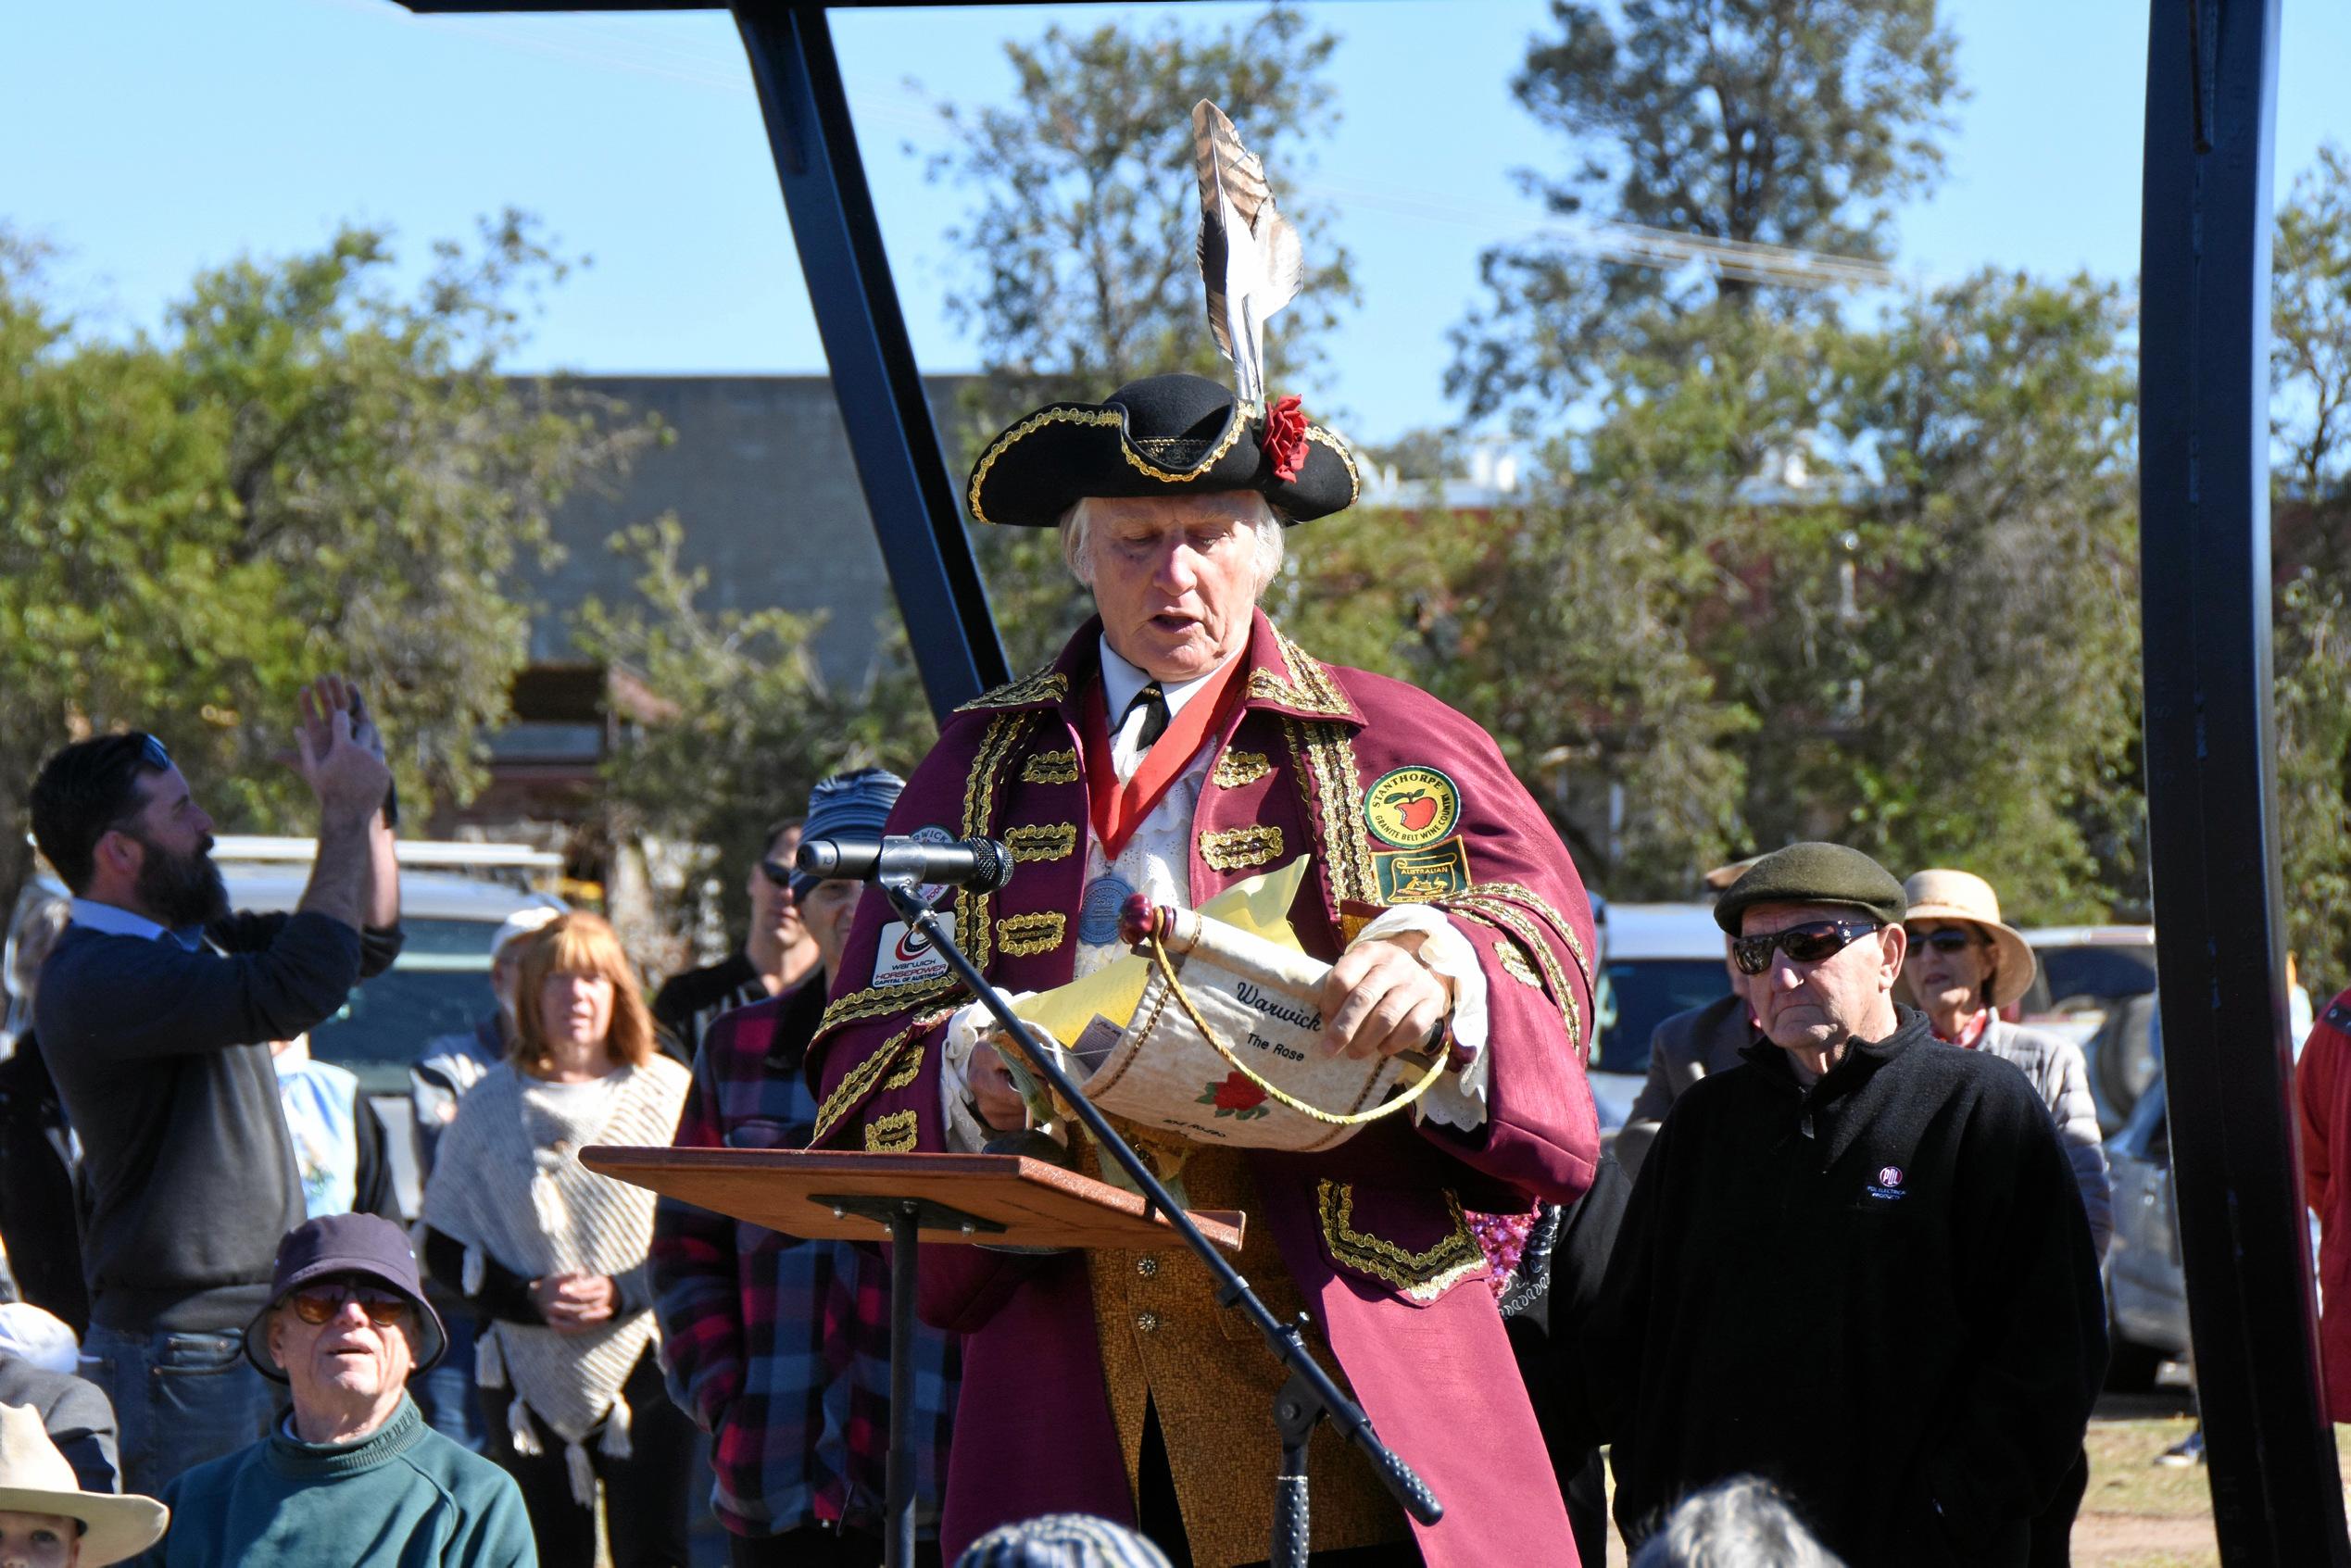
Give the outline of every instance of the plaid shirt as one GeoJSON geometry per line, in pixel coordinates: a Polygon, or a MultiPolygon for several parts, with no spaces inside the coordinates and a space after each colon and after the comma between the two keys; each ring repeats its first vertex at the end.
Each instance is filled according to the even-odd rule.
{"type": "MultiPolygon", "coordinates": [[[[889,1416],[888,1274],[878,1248],[857,1243],[796,1239],[663,1198],[658,1206],[650,1259],[671,1396],[714,1437],[714,1508],[731,1532],[756,1537],[823,1521],[877,1533],[882,1527],[889,1416]]],[[[822,974],[783,996],[722,1015],[706,1032],[674,1141],[676,1147],[799,1148],[807,1145],[817,1110],[799,1060],[826,999],[822,974]]],[[[960,1340],[917,1324],[914,1376],[917,1512],[924,1536],[935,1536],[960,1364],[960,1340]]]]}

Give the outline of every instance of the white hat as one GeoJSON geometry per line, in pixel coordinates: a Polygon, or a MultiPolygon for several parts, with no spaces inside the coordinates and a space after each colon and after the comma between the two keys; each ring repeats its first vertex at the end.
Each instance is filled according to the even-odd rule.
{"type": "Polygon", "coordinates": [[[490,949],[494,963],[508,944],[522,936],[535,933],[560,916],[564,910],[546,906],[533,906],[517,910],[509,916],[495,933],[490,949]]]}
{"type": "Polygon", "coordinates": [[[31,1407],[0,1404],[0,1512],[67,1517],[82,1523],[80,1563],[89,1568],[119,1562],[146,1549],[163,1536],[170,1514],[163,1503],[143,1496],[82,1491],[73,1470],[48,1436],[39,1414],[31,1407]]]}
{"type": "Polygon", "coordinates": [[[79,1374],[80,1344],[70,1326],[48,1311],[27,1302],[0,1303],[0,1356],[11,1356],[53,1373],[72,1375],[79,1374]]]}
{"type": "Polygon", "coordinates": [[[1996,893],[1984,879],[1965,871],[1939,869],[1917,872],[1908,879],[1904,889],[1908,906],[1904,924],[1927,919],[1968,922],[1980,927],[1991,942],[1996,956],[1989,1002],[2002,1008],[2022,997],[2037,974],[2037,959],[2022,934],[2002,922],[1996,893]]]}

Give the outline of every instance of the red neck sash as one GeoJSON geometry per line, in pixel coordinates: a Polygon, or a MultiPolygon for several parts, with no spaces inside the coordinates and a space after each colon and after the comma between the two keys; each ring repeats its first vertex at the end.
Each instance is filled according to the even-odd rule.
{"type": "Polygon", "coordinates": [[[1086,698],[1084,737],[1091,823],[1107,859],[1114,859],[1213,733],[1219,732],[1242,687],[1236,678],[1247,659],[1246,651],[1228,659],[1188,702],[1173,714],[1166,729],[1144,755],[1132,779],[1118,783],[1111,756],[1111,740],[1103,684],[1099,678],[1089,685],[1086,698]]]}

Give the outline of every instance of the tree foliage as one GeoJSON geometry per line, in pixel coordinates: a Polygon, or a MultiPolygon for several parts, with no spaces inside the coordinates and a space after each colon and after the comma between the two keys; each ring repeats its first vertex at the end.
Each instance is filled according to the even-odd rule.
{"type": "MultiPolygon", "coordinates": [[[[1539,123],[1567,137],[1575,150],[1564,171],[1521,175],[1554,214],[1592,216],[1712,239],[1877,258],[1889,254],[1893,204],[1930,184],[1941,169],[1940,143],[1957,88],[1953,34],[1936,25],[1934,0],[1553,0],[1556,35],[1534,42],[1513,91],[1539,123]]],[[[1740,307],[1803,308],[1810,301],[1761,289],[1734,271],[1699,280],[1646,266],[1600,260],[1564,237],[1549,236],[1492,247],[1480,259],[1487,301],[1457,329],[1449,387],[1478,417],[1513,404],[1554,405],[1593,384],[1596,353],[1612,344],[1661,347],[1672,322],[1715,299],[1740,307]]]]}
{"type": "MultiPolygon", "coordinates": [[[[1080,33],[1051,26],[1037,43],[1005,45],[1019,85],[1007,105],[974,108],[943,101],[938,108],[958,146],[932,160],[930,177],[966,194],[971,207],[945,237],[969,269],[947,296],[949,313],[976,342],[985,371],[947,445],[967,464],[999,429],[1032,408],[1055,400],[1095,401],[1136,377],[1187,370],[1226,380],[1230,374],[1210,337],[1195,252],[1200,213],[1189,116],[1200,98],[1215,100],[1265,166],[1283,210],[1301,230],[1309,269],[1300,297],[1273,320],[1267,335],[1268,380],[1278,390],[1313,375],[1323,336],[1354,295],[1348,257],[1319,208],[1295,195],[1316,143],[1338,122],[1326,70],[1338,39],[1313,29],[1300,11],[1277,4],[1246,23],[1204,31],[1172,19],[1146,31],[1111,22],[1080,33]]],[[[1058,647],[1087,612],[1049,533],[1023,529],[979,529],[979,554],[1015,668],[1027,668],[1058,647]]]]}
{"type": "Polygon", "coordinates": [[[174,749],[224,828],[308,828],[305,791],[284,768],[294,692],[320,669],[346,671],[363,685],[385,727],[405,796],[420,815],[478,786],[477,729],[505,715],[509,684],[525,651],[524,612],[507,586],[544,548],[548,510],[568,488],[612,469],[642,435],[557,384],[522,389],[497,372],[532,295],[564,269],[524,218],[509,212],[468,245],[442,245],[421,286],[402,295],[388,235],[347,228],[317,252],[275,261],[242,259],[199,276],[159,332],[113,339],[85,332],[47,304],[44,259],[24,245],[0,245],[0,888],[22,872],[22,794],[44,755],[74,736],[119,725],[152,728],[174,749]]]}
{"type": "Polygon", "coordinates": [[[812,784],[838,769],[875,763],[904,774],[927,750],[937,732],[905,660],[892,660],[865,690],[837,692],[827,684],[811,649],[823,617],[784,611],[711,612],[697,602],[708,574],[682,566],[683,528],[673,516],[617,535],[611,546],[640,563],[639,602],[612,608],[590,598],[576,614],[574,642],[586,656],[637,677],[662,710],[630,727],[603,770],[610,828],[616,841],[658,839],[688,848],[698,874],[663,889],[671,930],[692,930],[706,923],[705,897],[715,888],[717,922],[727,934],[739,932],[749,909],[740,873],[765,847],[770,823],[803,811],[812,784]]]}

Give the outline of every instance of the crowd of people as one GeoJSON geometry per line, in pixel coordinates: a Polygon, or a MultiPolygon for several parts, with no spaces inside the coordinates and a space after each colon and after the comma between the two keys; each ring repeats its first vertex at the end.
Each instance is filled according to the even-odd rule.
{"type": "MultiPolygon", "coordinates": [[[[1601,1562],[1606,1449],[1617,1526],[1638,1563],[2060,1564],[2087,1476],[2083,1434],[2105,1366],[2107,1177],[2080,1050],[2001,1016],[2032,982],[2034,959],[1981,876],[1930,867],[1905,884],[1854,848],[1795,843],[1712,876],[1730,992],[1657,1030],[1650,1081],[1611,1152],[1581,1069],[1598,1011],[1599,931],[1567,850],[1481,728],[1409,685],[1315,660],[1259,608],[1294,525],[1346,508],[1358,483],[1346,446],[1296,410],[1180,374],[1130,383],[1101,406],[1055,405],[1006,430],[975,465],[968,499],[983,522],[1051,528],[1098,612],[1047,669],[959,710],[910,779],[861,768],[823,779],[748,869],[753,921],[739,953],[647,997],[613,928],[585,911],[518,916],[493,942],[497,1010],[468,1033],[420,1044],[415,1092],[423,1208],[409,1230],[387,1215],[381,1129],[347,1075],[307,1058],[304,1037],[402,949],[388,768],[358,694],[332,676],[302,692],[296,750],[319,807],[318,857],[291,914],[231,911],[192,786],[152,734],[105,734],[64,747],[32,784],[34,837],[74,897],[40,969],[30,1038],[78,1156],[69,1235],[86,1325],[0,1313],[0,1562],[683,1565],[704,1496],[738,1565],[880,1562],[891,1420],[912,1431],[921,1562],[1251,1564],[1268,1557],[1281,1372],[1177,1246],[1067,1252],[926,1247],[910,1409],[891,1411],[888,1270],[877,1247],[786,1236],[592,1173],[576,1158],[588,1145],[932,1153],[1043,1147],[1086,1175],[1115,1175],[1102,1151],[1018,1087],[987,1013],[860,883],[797,873],[797,843],[941,826],[1011,845],[1010,882],[939,894],[961,941],[1007,995],[1052,989],[1116,960],[1129,899],[1193,908],[1273,866],[1304,862],[1289,927],[1327,971],[1313,1021],[1328,1053],[1410,1062],[1422,1080],[1402,1115],[1338,1117],[1310,1153],[1261,1149],[1216,1132],[1141,1141],[1187,1206],[1247,1213],[1238,1265],[1446,1505],[1436,1524],[1407,1516],[1361,1451],[1325,1428],[1306,1449],[1314,1561],[1355,1567],[1601,1562]]],[[[1219,1115],[1253,1107],[1244,1072],[1200,1098],[1219,1115]]]]}

